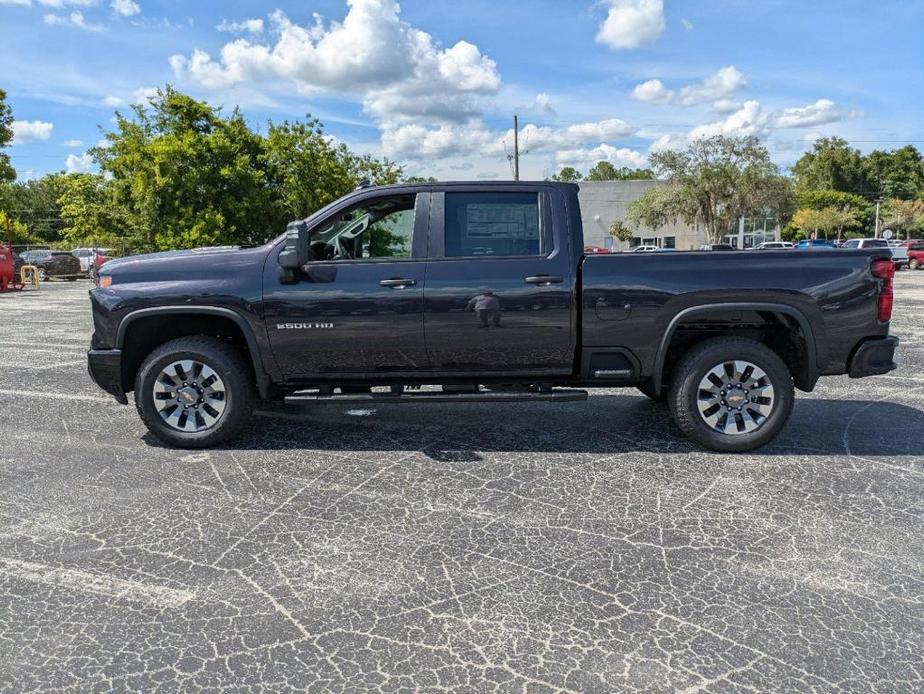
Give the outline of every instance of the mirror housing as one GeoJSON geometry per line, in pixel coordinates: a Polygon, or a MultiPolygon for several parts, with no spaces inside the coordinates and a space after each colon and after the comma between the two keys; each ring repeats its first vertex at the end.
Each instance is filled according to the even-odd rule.
{"type": "Polygon", "coordinates": [[[298,281],[298,270],[309,262],[308,230],[305,221],[293,221],[288,224],[284,246],[278,257],[280,282],[287,284],[292,284],[298,281]]]}

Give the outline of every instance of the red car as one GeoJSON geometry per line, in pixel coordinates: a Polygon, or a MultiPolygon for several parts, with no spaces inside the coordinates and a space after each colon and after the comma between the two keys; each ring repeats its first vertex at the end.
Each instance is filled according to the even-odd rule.
{"type": "Polygon", "coordinates": [[[908,250],[909,263],[908,264],[909,269],[920,269],[924,268],[924,241],[920,240],[910,240],[903,244],[908,250]]]}

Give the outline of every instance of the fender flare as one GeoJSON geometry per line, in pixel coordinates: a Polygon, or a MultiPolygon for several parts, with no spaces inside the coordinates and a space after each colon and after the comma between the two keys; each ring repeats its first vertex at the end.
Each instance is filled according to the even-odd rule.
{"type": "Polygon", "coordinates": [[[730,302],[726,303],[716,303],[690,307],[679,312],[672,318],[660,342],[656,353],[651,380],[653,387],[657,390],[661,388],[664,365],[671,340],[679,324],[684,320],[694,315],[725,311],[744,311],[749,310],[784,314],[796,320],[804,336],[806,344],[806,366],[810,383],[813,387],[818,375],[816,338],[808,319],[802,311],[790,305],[762,302],[730,302]]]}
{"type": "Polygon", "coordinates": [[[262,398],[267,398],[270,387],[270,377],[266,372],[260,359],[260,350],[252,328],[248,321],[238,312],[228,308],[209,306],[185,305],[150,307],[131,311],[123,317],[118,326],[116,334],[115,345],[116,349],[123,349],[125,337],[130,324],[139,319],[151,316],[177,314],[189,314],[212,315],[231,319],[240,329],[245,339],[253,366],[259,392],[262,398]]]}

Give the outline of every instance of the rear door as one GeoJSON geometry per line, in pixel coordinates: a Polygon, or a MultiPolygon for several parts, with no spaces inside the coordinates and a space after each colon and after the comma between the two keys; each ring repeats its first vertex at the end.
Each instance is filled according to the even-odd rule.
{"type": "Polygon", "coordinates": [[[448,187],[435,189],[431,199],[430,230],[430,251],[424,296],[424,328],[430,368],[442,372],[473,370],[515,375],[571,374],[575,353],[574,324],[574,262],[570,257],[564,203],[553,187],[516,185],[508,187],[492,187],[489,193],[482,188],[448,187]]]}

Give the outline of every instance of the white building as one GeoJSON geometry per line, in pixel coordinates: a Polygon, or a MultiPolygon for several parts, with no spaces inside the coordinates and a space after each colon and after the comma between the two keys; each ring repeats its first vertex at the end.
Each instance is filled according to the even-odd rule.
{"type": "MultiPolygon", "coordinates": [[[[625,223],[629,204],[654,187],[665,185],[665,181],[653,180],[633,180],[629,181],[578,181],[585,245],[621,250],[640,245],[650,245],[681,250],[694,250],[709,242],[704,229],[697,225],[690,226],[680,221],[666,226],[656,231],[642,227],[630,242],[622,242],[609,235],[609,229],[615,221],[625,223]]],[[[726,236],[725,241],[737,248],[751,248],[765,241],[779,240],[779,231],[774,218],[746,219],[736,232],[726,236]]]]}

